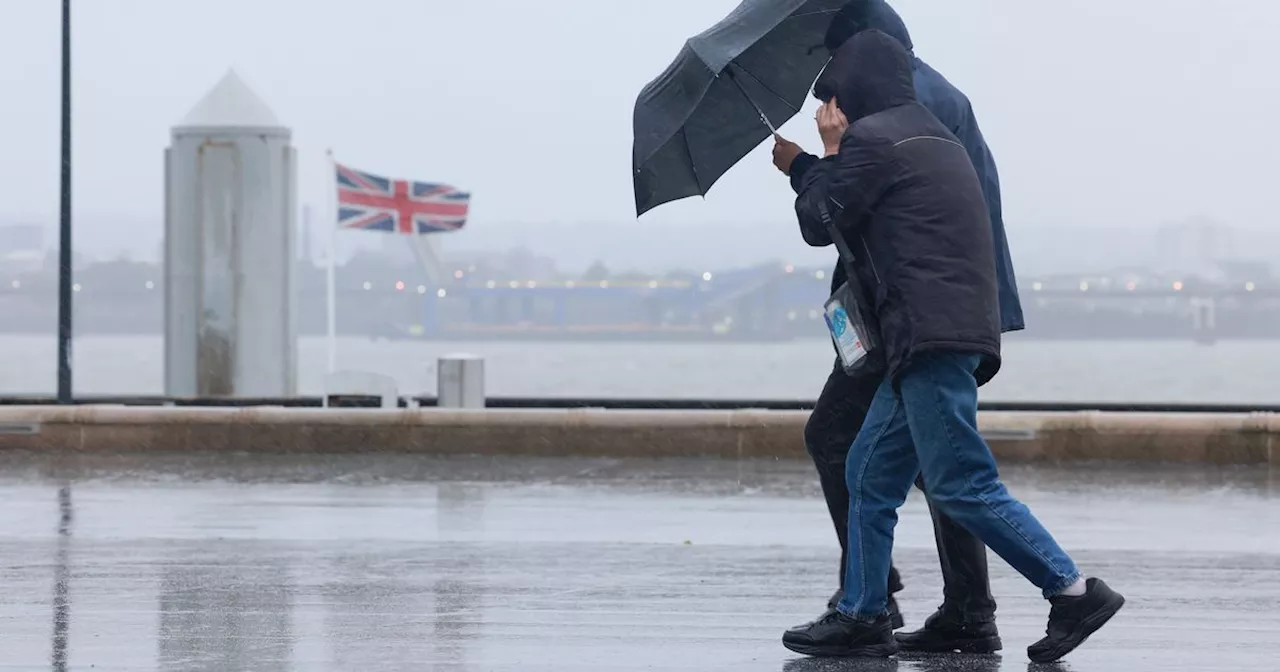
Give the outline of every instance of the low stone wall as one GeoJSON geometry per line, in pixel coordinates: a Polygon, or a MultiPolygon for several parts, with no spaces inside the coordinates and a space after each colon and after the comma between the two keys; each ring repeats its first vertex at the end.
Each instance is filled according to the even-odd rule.
{"type": "MultiPolygon", "coordinates": [[[[803,458],[802,433],[808,413],[768,411],[443,410],[439,409],[366,410],[258,408],[204,408],[80,406],[0,408],[0,450],[121,452],[125,453],[210,451],[335,454],[350,453],[390,453],[640,457],[803,458]]],[[[1280,464],[1280,417],[1263,414],[1113,414],[1091,413],[984,413],[979,423],[998,457],[1004,460],[1052,462],[1099,461],[1169,462],[1260,465],[1280,464]]]]}

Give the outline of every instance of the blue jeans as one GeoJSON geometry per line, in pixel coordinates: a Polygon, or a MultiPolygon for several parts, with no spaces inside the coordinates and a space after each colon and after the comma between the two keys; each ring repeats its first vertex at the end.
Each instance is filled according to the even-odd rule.
{"type": "Polygon", "coordinates": [[[837,609],[857,619],[872,619],[886,612],[889,568],[898,508],[904,503],[917,475],[922,474],[928,496],[945,514],[970,531],[1050,598],[1076,582],[1081,576],[1074,563],[1025,505],[1013,498],[999,478],[994,458],[977,428],[977,385],[973,374],[981,360],[977,355],[949,352],[923,354],[901,374],[897,391],[888,379],[879,387],[865,422],[848,455],[845,471],[850,493],[849,555],[844,586],[846,592],[837,609]]]}

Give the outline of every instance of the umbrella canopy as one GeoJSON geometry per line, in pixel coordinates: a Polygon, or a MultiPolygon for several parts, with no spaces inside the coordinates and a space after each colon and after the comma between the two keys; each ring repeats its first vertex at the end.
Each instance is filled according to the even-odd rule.
{"type": "Polygon", "coordinates": [[[691,196],[704,196],[719,178],[801,109],[810,87],[831,56],[821,44],[832,18],[848,0],[744,0],[731,14],[710,29],[688,40],[673,63],[639,94],[634,114],[633,179],[638,216],[663,203],[691,196]]]}

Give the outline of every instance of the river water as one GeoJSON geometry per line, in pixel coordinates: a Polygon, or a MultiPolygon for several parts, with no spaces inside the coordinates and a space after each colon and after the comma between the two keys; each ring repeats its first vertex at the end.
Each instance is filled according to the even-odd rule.
{"type": "MultiPolygon", "coordinates": [[[[495,396],[548,396],[674,398],[815,399],[832,365],[833,353],[828,341],[816,340],[770,344],[510,343],[379,342],[350,338],[338,341],[338,368],[382,373],[396,378],[401,394],[435,394],[436,358],[461,351],[486,357],[487,392],[495,396]]],[[[1280,404],[1280,345],[1275,342],[1228,342],[1210,346],[1179,342],[1047,342],[1014,338],[1006,338],[1003,372],[982,392],[986,401],[1095,401],[1280,404]]],[[[75,391],[79,394],[159,394],[163,392],[163,338],[157,337],[83,337],[73,345],[75,391]]],[[[55,388],[56,342],[52,336],[0,336],[0,394],[52,393],[55,388]]],[[[313,396],[322,393],[326,355],[324,338],[300,338],[299,392],[313,396]]]]}

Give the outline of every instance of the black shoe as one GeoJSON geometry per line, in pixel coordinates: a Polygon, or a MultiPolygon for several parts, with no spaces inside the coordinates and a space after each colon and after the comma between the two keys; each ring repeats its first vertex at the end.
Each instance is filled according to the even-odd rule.
{"type": "MultiPolygon", "coordinates": [[[[792,628],[788,631],[802,631],[837,612],[837,606],[844,596],[843,590],[837,590],[829,600],[827,604],[827,610],[815,620],[792,628]]],[[[901,629],[906,625],[895,598],[890,595],[887,605],[891,626],[894,630],[901,629]]]]}
{"type": "Polygon", "coordinates": [[[898,646],[894,639],[889,617],[885,614],[874,621],[859,621],[836,611],[831,611],[820,619],[808,625],[787,631],[782,638],[783,645],[791,651],[805,655],[821,657],[859,657],[888,658],[898,653],[898,646]]]}
{"type": "Polygon", "coordinates": [[[837,605],[844,596],[843,590],[837,590],[829,600],[827,604],[827,609],[816,619],[807,623],[790,628],[787,632],[803,631],[830,617],[837,612],[837,605]]]}
{"type": "Polygon", "coordinates": [[[903,651],[926,653],[943,653],[990,654],[1002,650],[1002,644],[995,622],[967,622],[961,612],[944,604],[928,619],[920,630],[908,633],[898,633],[895,638],[903,651]]]}
{"type": "Polygon", "coordinates": [[[1045,638],[1027,648],[1030,660],[1037,663],[1056,662],[1074,650],[1108,622],[1124,605],[1125,599],[1100,579],[1090,578],[1087,582],[1087,593],[1078,597],[1057,596],[1050,599],[1051,607],[1045,638]]]}
{"type": "MultiPolygon", "coordinates": [[[[905,626],[905,622],[895,598],[891,594],[887,603],[887,609],[890,619],[891,625],[894,630],[900,629],[905,626]]],[[[818,620],[825,618],[837,610],[837,606],[843,598],[844,594],[843,590],[837,590],[829,600],[827,606],[827,611],[822,614],[818,620]]],[[[791,630],[799,630],[807,627],[818,621],[814,621],[800,626],[797,626],[791,630]]]]}

